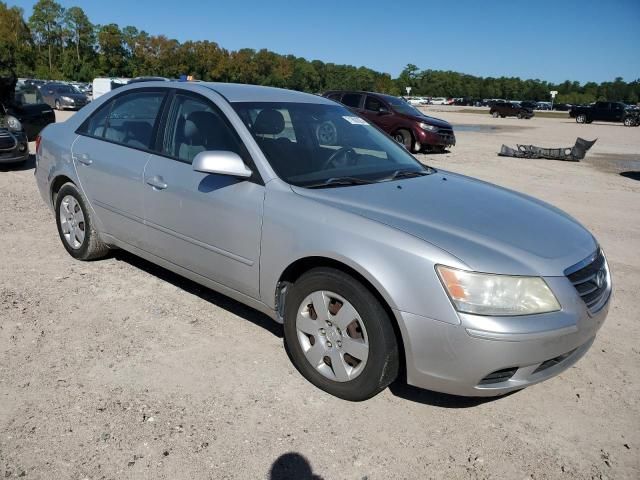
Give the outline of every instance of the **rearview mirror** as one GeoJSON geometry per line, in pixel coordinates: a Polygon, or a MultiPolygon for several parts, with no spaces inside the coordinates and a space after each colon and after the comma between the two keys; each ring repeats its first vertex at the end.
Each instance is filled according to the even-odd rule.
{"type": "Polygon", "coordinates": [[[252,175],[252,171],[246,166],[240,156],[233,152],[229,151],[204,151],[197,154],[194,158],[192,164],[193,170],[205,173],[225,175],[242,178],[248,178],[252,175]]]}

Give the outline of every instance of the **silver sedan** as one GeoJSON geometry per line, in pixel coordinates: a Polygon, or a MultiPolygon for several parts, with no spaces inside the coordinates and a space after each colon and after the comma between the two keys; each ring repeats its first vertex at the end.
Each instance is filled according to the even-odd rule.
{"type": "Polygon", "coordinates": [[[346,400],[370,399],[401,375],[411,385],[469,397],[500,395],[547,379],[570,367],[587,352],[607,314],[612,285],[605,256],[594,237],[575,220],[547,203],[470,178],[426,167],[380,130],[335,102],[314,95],[265,87],[214,83],[150,82],[126,86],[105,95],[65,122],[48,126],[38,140],[36,178],[43,200],[53,209],[63,247],[77,260],[104,258],[112,248],[125,249],[268,314],[284,326],[285,341],[299,373],[321,389],[346,400]]]}

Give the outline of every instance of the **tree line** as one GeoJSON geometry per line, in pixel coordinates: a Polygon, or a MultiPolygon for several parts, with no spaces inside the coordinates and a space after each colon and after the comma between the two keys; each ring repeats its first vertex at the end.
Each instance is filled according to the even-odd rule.
{"type": "Polygon", "coordinates": [[[450,71],[422,70],[410,63],[397,78],[368,68],[313,61],[292,55],[282,55],[265,49],[257,50],[252,49],[226,50],[213,41],[178,41],[162,35],[152,35],[133,26],[120,27],[115,24],[97,25],[92,23],[81,7],[64,8],[54,0],[39,0],[28,19],[20,8],[0,1],[0,74],[50,79],[89,81],[98,76],[132,77],[149,75],[176,78],[183,74],[207,81],[236,82],[280,87],[309,92],[320,92],[332,89],[356,89],[401,95],[409,85],[412,95],[440,97],[497,98],[541,101],[550,99],[549,92],[556,89],[559,93],[555,101],[574,104],[588,103],[598,100],[613,100],[636,104],[640,99],[640,78],[626,83],[620,76],[611,82],[581,84],[567,80],[559,85],[536,79],[525,80],[515,77],[481,77],[450,71]]]}

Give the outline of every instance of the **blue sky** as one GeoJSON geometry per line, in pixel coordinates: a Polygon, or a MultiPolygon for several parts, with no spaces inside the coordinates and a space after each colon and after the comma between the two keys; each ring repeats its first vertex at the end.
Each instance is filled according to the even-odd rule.
{"type": "MultiPolygon", "coordinates": [[[[251,48],[267,48],[278,53],[295,55],[330,62],[365,66],[396,75],[410,62],[421,68],[451,70],[485,76],[515,76],[553,81],[573,80],[602,82],[620,76],[629,81],[640,78],[640,0],[621,0],[491,1],[487,0],[433,1],[398,0],[341,1],[327,0],[316,2],[271,0],[207,1],[181,0],[131,0],[62,1],[64,7],[82,6],[93,23],[106,24],[133,25],[152,34],[161,34],[180,40],[213,40],[226,49],[251,48]]],[[[35,0],[4,1],[22,7],[28,18],[35,0]]]]}

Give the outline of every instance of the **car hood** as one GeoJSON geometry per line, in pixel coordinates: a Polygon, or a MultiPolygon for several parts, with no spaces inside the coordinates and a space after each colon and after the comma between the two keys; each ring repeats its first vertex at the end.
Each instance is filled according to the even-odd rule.
{"type": "Polygon", "coordinates": [[[447,172],[438,172],[427,176],[374,184],[324,189],[308,189],[292,186],[295,193],[387,225],[419,238],[444,250],[458,258],[472,270],[476,271],[518,275],[563,276],[565,269],[577,263],[595,251],[597,244],[592,235],[574,219],[557,208],[528,196],[467,177],[447,172]]]}
{"type": "Polygon", "coordinates": [[[424,122],[428,124],[443,128],[453,128],[449,122],[437,118],[424,115],[410,115],[399,113],[397,114],[409,120],[420,122],[424,122]]]}

